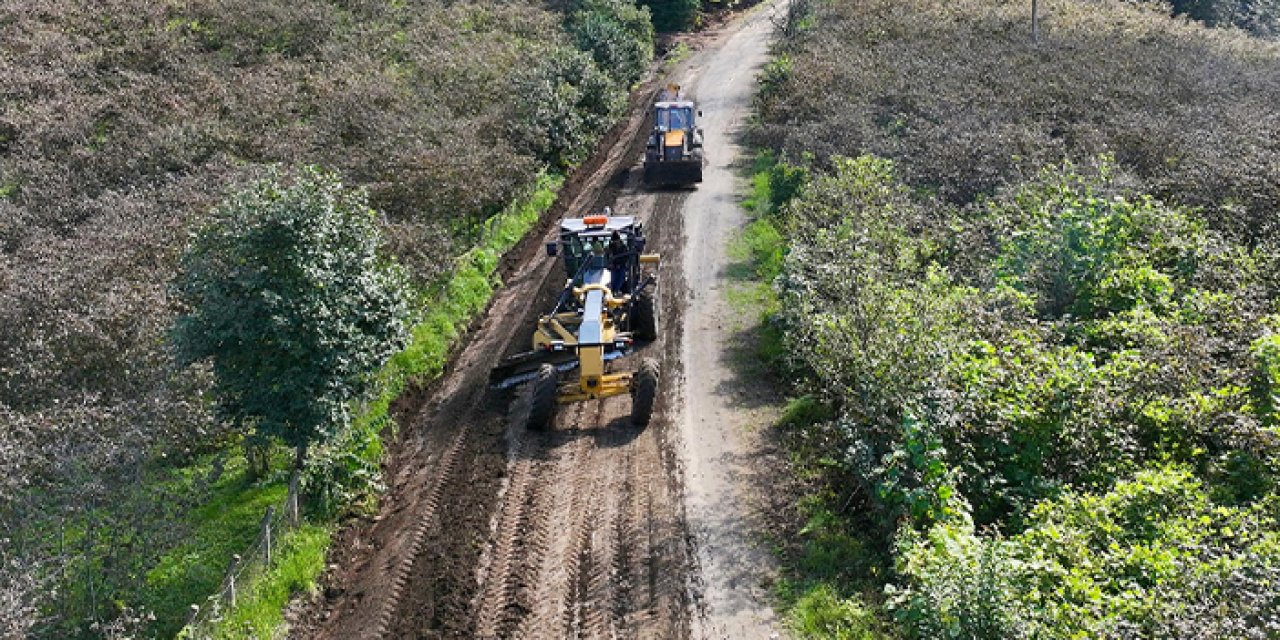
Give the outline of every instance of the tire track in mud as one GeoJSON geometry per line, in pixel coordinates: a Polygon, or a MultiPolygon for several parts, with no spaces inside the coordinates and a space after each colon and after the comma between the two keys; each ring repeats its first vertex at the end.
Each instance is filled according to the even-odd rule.
{"type": "MultiPolygon", "coordinates": [[[[452,474],[456,466],[458,456],[468,432],[461,429],[454,437],[452,443],[437,462],[438,470],[437,480],[429,486],[421,511],[417,515],[419,521],[407,542],[407,556],[416,557],[422,552],[423,542],[429,530],[434,527],[438,527],[437,511],[446,482],[452,474]]],[[[402,562],[386,568],[391,576],[391,591],[375,620],[374,635],[383,636],[387,634],[399,599],[409,575],[411,564],[402,562]]]]}
{"type": "MultiPolygon", "coordinates": [[[[673,570],[683,576],[684,558],[658,562],[649,553],[670,551],[651,543],[634,544],[633,535],[651,536],[650,512],[657,499],[637,494],[652,489],[651,475],[667,476],[656,434],[663,404],[652,426],[641,430],[629,424],[630,398],[622,397],[561,407],[555,432],[530,434],[523,429],[524,398],[493,391],[467,393],[466,382],[441,385],[453,398],[438,401],[424,421],[442,427],[408,439],[409,448],[426,460],[419,469],[405,464],[396,475],[395,490],[416,496],[416,528],[382,518],[389,530],[411,531],[406,536],[389,535],[375,572],[383,575],[386,589],[331,608],[344,613],[336,624],[323,626],[312,635],[299,628],[297,637],[356,637],[607,638],[680,637],[685,607],[650,610],[657,570],[673,570]],[[470,479],[486,470],[497,478],[491,498],[478,498],[470,479]],[[469,508],[481,510],[483,525],[465,530],[458,526],[459,511],[469,508]],[[458,416],[450,405],[467,395],[476,396],[463,402],[481,405],[458,416]],[[359,610],[372,606],[379,612],[367,625],[359,610]],[[442,458],[427,456],[444,442],[452,443],[442,458]],[[469,566],[465,581],[456,569],[469,566]],[[476,459],[487,456],[496,459],[476,465],[476,459]]],[[[611,184],[601,200],[634,199],[626,213],[652,214],[654,200],[679,200],[683,194],[661,193],[642,198],[630,193],[633,183],[611,184]]],[[[678,503],[666,499],[674,513],[663,519],[670,538],[680,539],[678,503]]],[[[670,600],[684,601],[682,578],[669,582],[670,600]]],[[[634,366],[638,356],[619,361],[634,366]]],[[[517,330],[524,335],[532,320],[517,330]]]]}
{"type": "MultiPolygon", "coordinates": [[[[514,601],[519,584],[507,577],[514,574],[516,561],[523,557],[527,541],[521,537],[521,533],[529,529],[530,505],[536,496],[530,484],[535,475],[530,465],[518,463],[529,458],[531,434],[521,430],[509,430],[509,446],[507,456],[507,480],[499,499],[507,507],[494,514],[490,530],[490,541],[483,554],[477,571],[476,582],[479,586],[472,608],[477,612],[477,637],[499,637],[509,634],[511,630],[501,628],[507,604],[514,601]]],[[[508,416],[508,424],[516,424],[528,409],[527,394],[523,394],[519,402],[514,402],[508,416]]]]}
{"type": "Polygon", "coordinates": [[[546,452],[558,459],[546,479],[551,498],[543,536],[550,542],[538,559],[532,577],[532,609],[522,620],[514,637],[531,637],[540,633],[564,637],[573,622],[573,591],[577,584],[581,558],[575,549],[587,531],[587,521],[582,516],[585,493],[594,488],[594,467],[590,442],[578,430],[579,426],[600,416],[600,408],[590,404],[582,404],[582,410],[576,412],[568,431],[555,431],[549,434],[548,443],[553,448],[546,452]]]}

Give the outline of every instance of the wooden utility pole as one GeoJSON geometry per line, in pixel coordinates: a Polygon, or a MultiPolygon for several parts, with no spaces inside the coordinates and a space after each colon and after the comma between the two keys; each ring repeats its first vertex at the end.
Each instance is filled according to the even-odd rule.
{"type": "Polygon", "coordinates": [[[1038,43],[1038,0],[1032,0],[1031,17],[1031,32],[1033,43],[1038,43]]]}

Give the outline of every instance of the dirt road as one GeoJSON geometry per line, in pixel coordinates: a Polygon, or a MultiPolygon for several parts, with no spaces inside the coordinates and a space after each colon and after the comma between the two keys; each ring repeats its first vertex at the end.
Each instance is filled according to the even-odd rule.
{"type": "Polygon", "coordinates": [[[741,366],[730,361],[736,357],[733,342],[748,324],[725,297],[730,287],[728,245],[747,222],[739,202],[743,193],[738,140],[750,116],[755,74],[766,61],[774,6],[759,7],[741,28],[728,34],[691,67],[684,85],[691,87],[705,116],[701,122],[708,132],[706,150],[709,161],[702,185],[684,201],[684,276],[689,285],[685,303],[681,357],[685,382],[676,421],[680,426],[687,520],[695,548],[698,612],[693,627],[695,637],[743,639],[774,637],[779,632],[767,597],[773,578],[772,554],[757,547],[762,524],[752,492],[769,485],[757,460],[752,431],[769,418],[768,412],[755,409],[759,397],[750,381],[740,379],[741,366]]]}
{"type": "MultiPolygon", "coordinates": [[[[541,256],[542,234],[535,234],[506,259],[505,284],[440,382],[402,403],[401,433],[386,466],[389,490],[377,518],[346,527],[334,548],[321,597],[290,610],[293,638],[656,638],[769,636],[770,616],[759,595],[760,573],[739,581],[732,566],[739,559],[760,563],[748,543],[751,534],[731,523],[746,523],[741,491],[706,458],[717,453],[699,443],[715,431],[705,427],[687,440],[690,421],[735,419],[702,397],[710,387],[683,382],[708,371],[688,364],[691,358],[717,358],[689,347],[689,338],[716,344],[708,320],[707,269],[714,273],[731,219],[707,227],[705,218],[730,215],[739,190],[727,168],[735,149],[727,142],[745,116],[754,82],[751,65],[761,61],[770,23],[760,9],[701,38],[704,45],[676,74],[686,76],[703,105],[710,163],[706,182],[696,191],[647,191],[639,182],[644,135],[644,100],[633,100],[633,116],[611,134],[601,153],[575,175],[543,225],[547,233],[561,216],[580,215],[607,205],[645,220],[650,249],[660,252],[660,339],[615,365],[629,368],[646,355],[662,362],[663,384],[654,419],[645,429],[631,426],[628,396],[561,407],[550,433],[523,430],[524,393],[487,388],[488,370],[505,355],[525,349],[537,314],[549,307],[563,277],[556,262],[541,256]],[[687,490],[682,469],[686,463],[695,475],[687,490]],[[686,328],[686,313],[698,320],[699,328],[686,328]]],[[[714,427],[727,435],[737,427],[727,422],[714,427]]]]}

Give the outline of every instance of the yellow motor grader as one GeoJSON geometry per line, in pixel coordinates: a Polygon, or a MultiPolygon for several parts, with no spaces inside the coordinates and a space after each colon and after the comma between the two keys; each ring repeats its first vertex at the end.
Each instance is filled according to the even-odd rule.
{"type": "Polygon", "coordinates": [[[694,103],[683,96],[679,86],[672,84],[660,93],[652,109],[653,129],[647,141],[644,162],[644,182],[653,185],[687,185],[702,182],[704,162],[702,130],[696,126],[695,117],[701,117],[701,111],[696,110],[694,103]]]}
{"type": "Polygon", "coordinates": [[[630,354],[636,342],[657,339],[656,297],[653,290],[657,275],[651,271],[660,261],[658,254],[646,254],[642,225],[631,216],[614,216],[607,213],[562,220],[558,242],[547,243],[548,256],[562,255],[568,279],[551,312],[540,317],[531,339],[532,350],[509,357],[491,372],[491,382],[502,388],[532,380],[527,428],[538,430],[550,427],[556,405],[632,394],[632,423],[645,426],[650,420],[660,378],[657,361],[645,358],[634,372],[607,373],[607,363],[630,354]],[[561,382],[561,373],[578,369],[577,380],[561,382]]]}

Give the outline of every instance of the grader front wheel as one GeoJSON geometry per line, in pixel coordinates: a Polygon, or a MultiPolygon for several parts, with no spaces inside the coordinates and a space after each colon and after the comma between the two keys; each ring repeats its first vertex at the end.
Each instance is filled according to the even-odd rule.
{"type": "Polygon", "coordinates": [[[656,360],[646,358],[641,363],[638,371],[633,376],[633,397],[632,420],[634,425],[643,427],[649,424],[656,399],[659,380],[659,366],[656,360]]]}
{"type": "Polygon", "coordinates": [[[636,338],[648,342],[656,340],[658,330],[657,326],[658,322],[655,297],[648,294],[642,294],[636,298],[631,310],[630,329],[636,338]]]}

